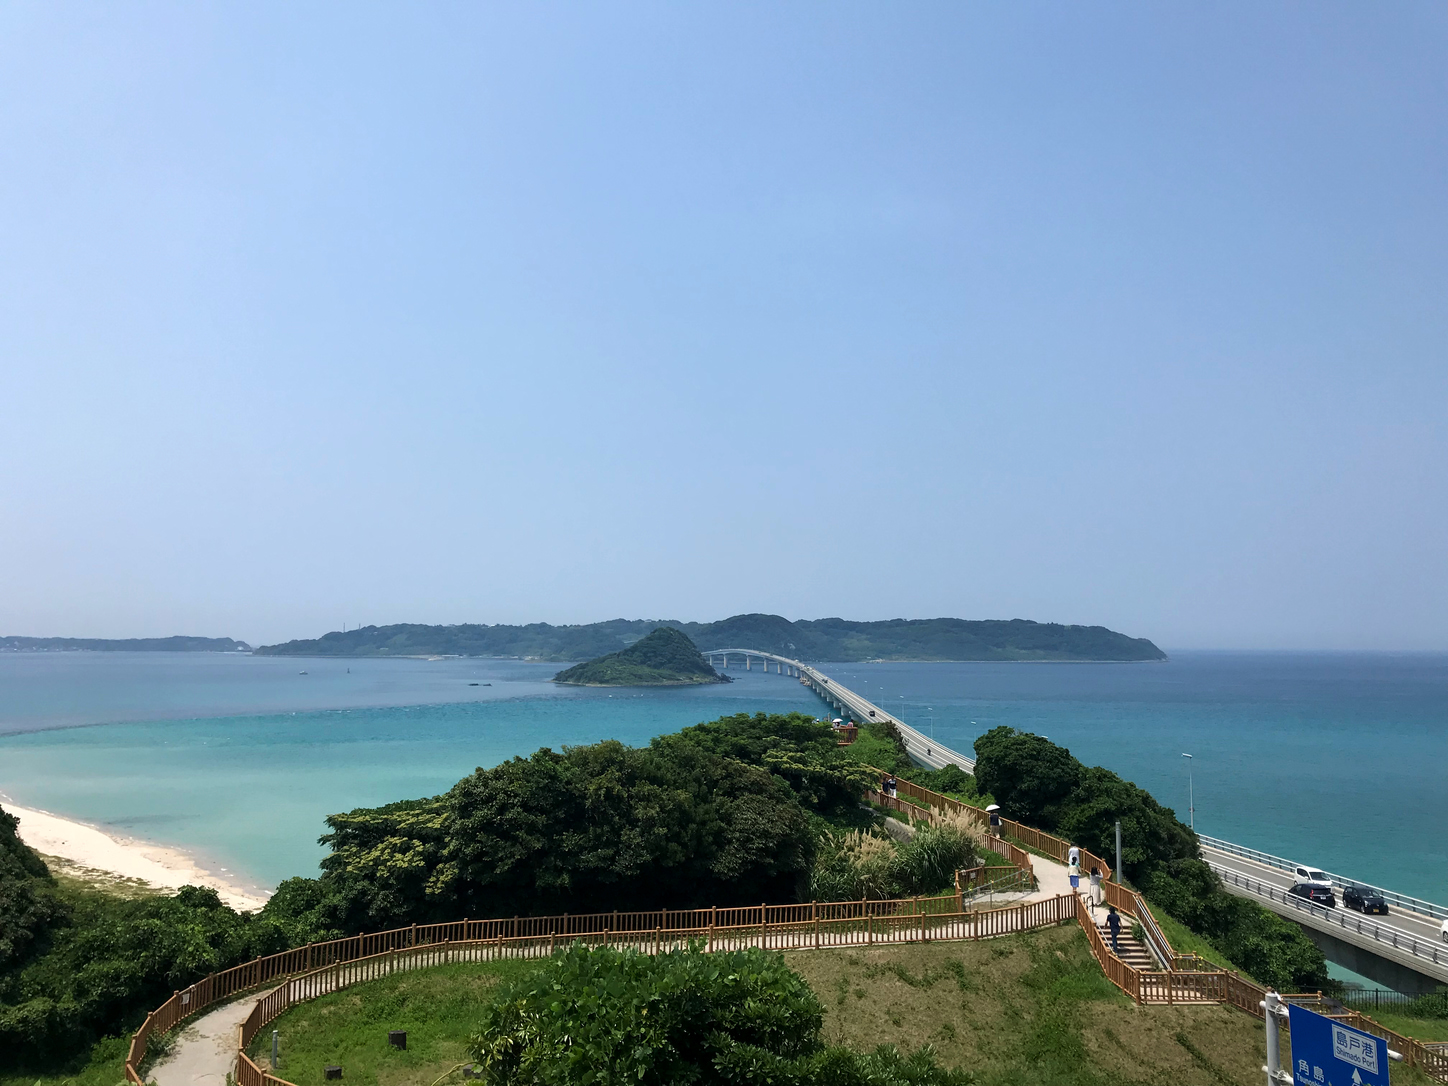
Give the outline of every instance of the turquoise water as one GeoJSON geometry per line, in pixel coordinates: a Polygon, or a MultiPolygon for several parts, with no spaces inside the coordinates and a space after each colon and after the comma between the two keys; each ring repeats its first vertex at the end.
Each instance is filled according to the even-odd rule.
{"type": "MultiPolygon", "coordinates": [[[[558,688],[546,682],[559,665],[504,661],[333,661],[149,654],[0,655],[0,733],[0,784],[0,792],[19,802],[196,851],[208,864],[260,885],[315,871],[325,814],[442,791],[473,768],[534,750],[613,737],[632,743],[731,711],[822,710],[811,693],[786,677],[733,671],[738,681],[726,686],[626,693],[558,688]]],[[[1134,780],[1184,816],[1188,789],[1183,752],[1193,753],[1197,829],[1426,897],[1448,901],[1448,655],[1229,653],[1180,652],[1166,664],[841,664],[821,668],[959,750],[968,750],[975,736],[1000,723],[1036,731],[1134,780]]]]}

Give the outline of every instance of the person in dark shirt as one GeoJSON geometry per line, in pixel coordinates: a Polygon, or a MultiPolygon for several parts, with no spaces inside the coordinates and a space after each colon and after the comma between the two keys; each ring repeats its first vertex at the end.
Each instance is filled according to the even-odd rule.
{"type": "Polygon", "coordinates": [[[1108,914],[1106,922],[1110,933],[1111,944],[1113,953],[1120,954],[1119,937],[1121,926],[1121,920],[1114,907],[1108,904],[1108,914]]]}

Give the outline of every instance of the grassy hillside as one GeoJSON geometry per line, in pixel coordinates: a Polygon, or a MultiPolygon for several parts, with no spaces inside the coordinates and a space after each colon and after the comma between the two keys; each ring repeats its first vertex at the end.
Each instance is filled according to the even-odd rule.
{"type": "Polygon", "coordinates": [[[554,676],[555,683],[596,686],[638,686],[691,685],[726,682],[701,655],[691,640],[679,630],[671,627],[660,627],[627,648],[569,668],[554,676]]]}
{"type": "MultiPolygon", "coordinates": [[[[908,1051],[925,1042],[934,1045],[941,1063],[973,1071],[980,1086],[1033,1084],[1191,1086],[1254,1086],[1265,1058],[1262,1024],[1244,1013],[1220,1006],[1136,1007],[1106,982],[1075,925],[1026,935],[972,943],[936,943],[890,948],[792,952],[785,960],[807,980],[826,1007],[825,1039],[863,1050],[887,1042],[908,1051]]],[[[331,1062],[344,1066],[345,1081],[366,1086],[428,1086],[467,1056],[467,1040],[495,983],[528,967],[527,963],[449,967],[389,978],[328,996],[289,1012],[274,1023],[281,1035],[281,1076],[302,1086],[323,1085],[322,1067],[331,1062]],[[398,1051],[387,1046],[388,1029],[408,1029],[408,1050],[398,1051]]],[[[1394,1083],[1427,1083],[1425,1077],[1395,1066],[1394,1083]]],[[[266,1030],[255,1055],[271,1042],[266,1030]]]]}
{"type": "Polygon", "coordinates": [[[846,662],[878,659],[941,661],[1011,660],[1068,660],[1145,661],[1165,659],[1165,654],[1147,639],[1130,637],[1101,627],[1039,623],[1020,619],[978,621],[949,618],[860,622],[834,618],[793,622],[776,615],[746,614],[711,623],[620,619],[578,626],[554,626],[544,623],[515,626],[471,624],[444,626],[405,624],[369,627],[259,648],[257,654],[343,657],[437,655],[528,658],[563,661],[586,659],[617,651],[663,625],[682,630],[701,648],[753,648],[804,660],[846,662]]]}

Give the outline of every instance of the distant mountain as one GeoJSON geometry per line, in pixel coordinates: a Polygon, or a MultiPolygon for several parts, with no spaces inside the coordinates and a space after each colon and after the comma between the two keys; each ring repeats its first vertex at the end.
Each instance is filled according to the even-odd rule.
{"type": "Polygon", "coordinates": [[[555,675],[553,681],[562,684],[597,686],[656,686],[693,685],[731,681],[718,674],[703,657],[689,637],[676,628],[664,625],[628,647],[567,669],[555,675]]]}
{"type": "Polygon", "coordinates": [[[0,651],[25,652],[130,651],[208,652],[247,652],[252,650],[247,643],[228,638],[177,636],[161,638],[121,639],[66,638],[54,637],[44,638],[9,636],[0,638],[0,651]]]}
{"type": "Polygon", "coordinates": [[[255,649],[258,655],[362,657],[449,655],[522,658],[563,661],[589,659],[613,652],[642,638],[661,625],[681,630],[701,649],[750,648],[813,661],[850,662],[872,660],[960,661],[1011,660],[1104,661],[1147,661],[1167,659],[1165,654],[1146,638],[1132,638],[1100,626],[1063,625],[1022,620],[967,620],[951,618],[857,622],[834,618],[793,622],[777,615],[746,614],[711,623],[619,619],[585,625],[557,626],[541,623],[518,626],[468,624],[449,626],[406,624],[369,627],[255,649]]]}

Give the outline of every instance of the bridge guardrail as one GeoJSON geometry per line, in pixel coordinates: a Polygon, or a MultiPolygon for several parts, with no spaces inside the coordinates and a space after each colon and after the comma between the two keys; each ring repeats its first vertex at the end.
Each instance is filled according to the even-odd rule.
{"type": "MultiPolygon", "coordinates": [[[[1448,919],[1448,907],[1380,887],[1331,872],[1323,871],[1340,890],[1353,885],[1363,887],[1381,895],[1388,904],[1440,920],[1448,919]]],[[[1216,850],[1247,859],[1291,873],[1297,864],[1282,857],[1199,833],[1198,838],[1203,844],[1216,850]]]]}
{"type": "Polygon", "coordinates": [[[1399,929],[1369,920],[1364,916],[1339,913],[1337,909],[1323,906],[1291,894],[1281,888],[1208,861],[1209,865],[1224,881],[1258,896],[1293,908],[1344,930],[1373,936],[1374,941],[1408,953],[1427,962],[1448,967],[1448,943],[1439,943],[1420,939],[1399,929]]]}

